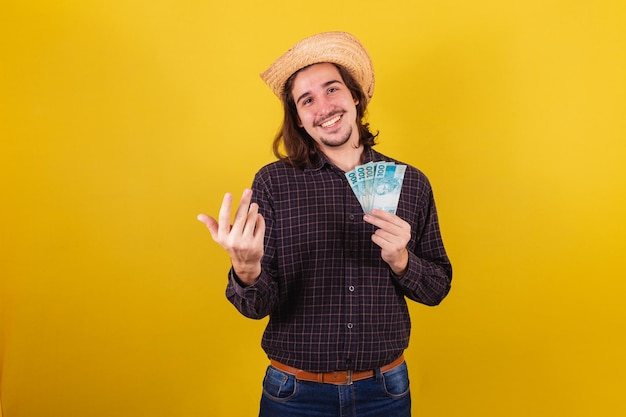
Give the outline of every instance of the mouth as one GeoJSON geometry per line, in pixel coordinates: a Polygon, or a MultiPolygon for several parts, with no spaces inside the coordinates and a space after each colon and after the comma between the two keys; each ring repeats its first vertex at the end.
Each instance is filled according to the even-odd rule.
{"type": "Polygon", "coordinates": [[[343,115],[338,115],[336,116],[331,118],[324,122],[319,125],[324,128],[328,128],[333,126],[341,120],[342,116],[343,115]]]}

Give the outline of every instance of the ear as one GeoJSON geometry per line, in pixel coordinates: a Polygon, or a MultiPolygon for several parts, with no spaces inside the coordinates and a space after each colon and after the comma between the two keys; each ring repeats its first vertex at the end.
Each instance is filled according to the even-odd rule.
{"type": "Polygon", "coordinates": [[[297,126],[301,128],[303,128],[303,123],[302,123],[300,118],[298,116],[297,121],[297,126]]]}
{"type": "Polygon", "coordinates": [[[353,99],[356,106],[357,105],[359,104],[359,100],[356,98],[353,99]]]}

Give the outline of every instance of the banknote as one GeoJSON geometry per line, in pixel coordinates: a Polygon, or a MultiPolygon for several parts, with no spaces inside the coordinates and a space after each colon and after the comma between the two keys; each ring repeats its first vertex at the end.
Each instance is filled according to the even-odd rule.
{"type": "Polygon", "coordinates": [[[363,200],[362,200],[360,191],[359,190],[359,184],[357,176],[356,170],[352,170],[350,171],[345,173],[346,179],[347,177],[348,182],[356,197],[362,207],[364,206],[363,200]]]}
{"type": "Polygon", "coordinates": [[[391,162],[378,161],[380,162],[371,162],[358,166],[345,174],[351,188],[365,213],[370,213],[374,209],[381,209],[395,214],[397,207],[404,177],[406,169],[406,165],[397,165],[391,162]]]}
{"type": "Polygon", "coordinates": [[[405,173],[406,169],[406,165],[387,164],[385,167],[384,173],[379,177],[375,179],[373,187],[374,188],[373,193],[374,196],[371,209],[377,209],[387,211],[393,214],[396,213],[405,173]]]}

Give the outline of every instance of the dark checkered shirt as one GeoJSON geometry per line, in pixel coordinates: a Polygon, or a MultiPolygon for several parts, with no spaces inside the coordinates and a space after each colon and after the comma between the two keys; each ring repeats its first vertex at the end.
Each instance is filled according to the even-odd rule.
{"type": "MultiPolygon", "coordinates": [[[[371,370],[391,362],[401,355],[408,344],[411,324],[405,297],[430,306],[439,304],[450,290],[452,270],[442,242],[432,191],[428,179],[417,169],[407,166],[396,215],[411,224],[408,271],[401,277],[395,275],[381,258],[380,248],[370,240],[376,228],[363,220],[363,211],[343,172],[321,155],[313,168],[298,169],[281,162],[274,162],[262,168],[255,177],[253,184],[253,201],[258,203],[266,222],[265,251],[262,260],[262,273],[254,285],[243,288],[231,268],[226,296],[243,315],[257,319],[270,315],[261,343],[269,358],[300,369],[315,372],[339,370],[371,370]]],[[[371,149],[366,149],[364,161],[395,161],[371,149]]]]}

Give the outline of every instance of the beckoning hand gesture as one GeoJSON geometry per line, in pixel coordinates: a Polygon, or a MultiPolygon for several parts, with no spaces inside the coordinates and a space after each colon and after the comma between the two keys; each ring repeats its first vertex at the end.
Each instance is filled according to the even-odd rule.
{"type": "Polygon", "coordinates": [[[250,204],[252,193],[251,189],[245,189],[235,215],[233,225],[230,224],[232,201],[232,194],[226,193],[223,199],[219,214],[218,220],[205,214],[198,214],[198,220],[206,225],[209,230],[214,241],[221,245],[229,253],[236,276],[246,285],[252,285],[258,278],[261,272],[261,259],[263,255],[263,249],[265,229],[265,221],[263,217],[258,211],[258,205],[254,203],[250,204]]]}

